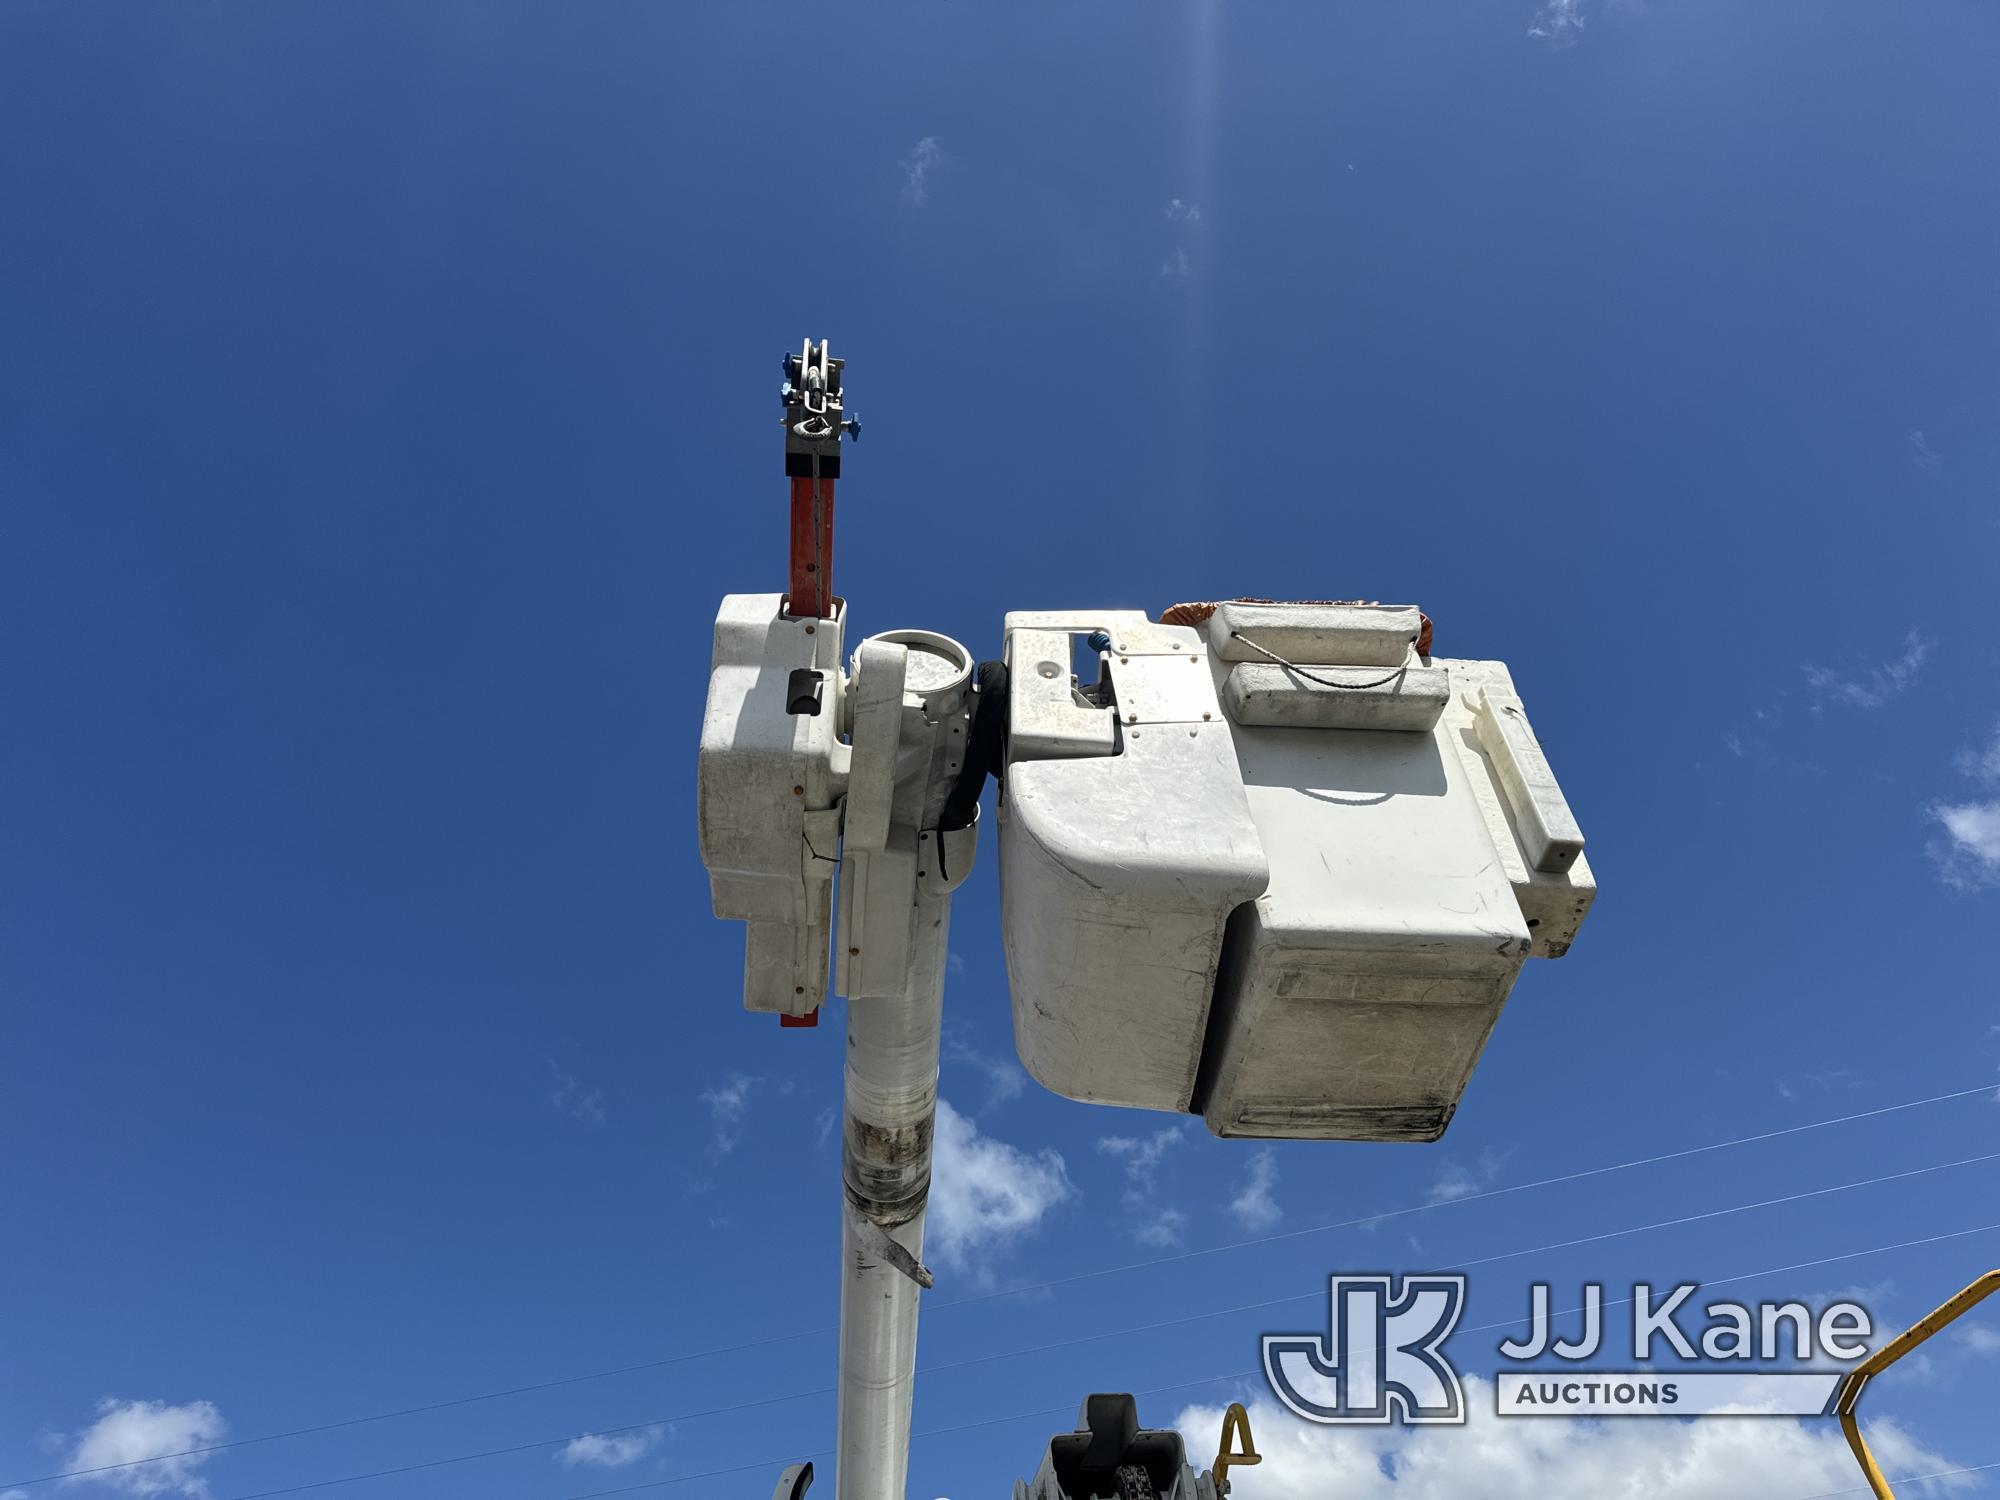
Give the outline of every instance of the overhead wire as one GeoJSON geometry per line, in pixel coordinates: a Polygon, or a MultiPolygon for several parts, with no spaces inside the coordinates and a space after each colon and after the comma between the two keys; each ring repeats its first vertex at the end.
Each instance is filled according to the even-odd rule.
{"type": "MultiPolygon", "coordinates": [[[[229,1500],[261,1500],[498,1457],[563,1446],[580,1437],[616,1437],[666,1425],[756,1409],[832,1393],[828,1387],[650,1419],[641,1422],[474,1451],[233,1496],[229,1500]]],[[[1598,1236],[1455,1262],[1462,1269],[1614,1237],[1633,1235],[1843,1191],[1852,1190],[2000,1158],[2000,1152],[1969,1159],[1658,1222],[1598,1236]]],[[[1270,1309],[1322,1297],[1323,1291],[1304,1293],[1003,1351],[921,1369],[919,1374],[936,1374],[1115,1338],[1130,1337],[1218,1317],[1270,1309]]],[[[1990,1224],[1918,1240],[1721,1279],[1703,1284],[1718,1285],[2000,1229],[2000,1224],[1990,1224]]],[[[1515,1326],[1521,1319],[1511,1318],[1495,1323],[1456,1331],[1470,1333],[1515,1326]]],[[[1621,1305],[1629,1299],[1617,1299],[1605,1305],[1621,1305]]]]}
{"type": "MultiPolygon", "coordinates": [[[[1352,1228],[1365,1227],[1450,1206],[1474,1203],[1713,1153],[1993,1092],[1989,1082],[1907,1101],[1600,1166],[1291,1230],[1138,1260],[1031,1283],[1017,1284],[929,1304],[926,1315],[1014,1296],[1028,1295],[1089,1281],[1352,1228]]],[[[1,1491],[314,1435],[683,1364],[773,1346],[837,1332],[837,1325],[823,1325],[608,1368],[313,1424],[111,1464],[72,1469],[0,1484],[1,1491]]],[[[1527,1254],[1568,1246],[1550,1246],[1516,1253],[1527,1254]]]]}
{"type": "MultiPolygon", "coordinates": [[[[711,1478],[830,1456],[831,1449],[802,1454],[796,1452],[726,1468],[562,1496],[559,1500],[597,1500],[711,1478]]],[[[1704,1287],[1721,1286],[1766,1275],[1791,1272],[2000,1229],[2000,1225],[1986,1225],[1864,1250],[1703,1282],[1704,1287]]],[[[1065,1415],[1075,1408],[1067,1405],[923,1430],[912,1435],[912,1442],[1021,1421],[1065,1415]]],[[[1253,1370],[1217,1374],[1132,1393],[1136,1396],[1149,1396],[1225,1382],[1253,1379],[1258,1372],[1253,1370]]],[[[1895,1483],[1912,1483],[2000,1468],[1997,1462],[1896,1478],[1895,1483]]],[[[1458,1331],[1463,1332],[1495,1331],[1516,1325],[1521,1319],[1511,1318],[1458,1331]]],[[[1853,1489],[1824,1492],[1797,1500],[1833,1500],[1837,1496],[1868,1491],[1865,1485],[1853,1489]]],[[[1628,1298],[1608,1303],[1614,1306],[1633,1300],[1628,1298]]],[[[255,1497],[232,1497],[232,1500],[255,1500],[255,1497]]]]}
{"type": "MultiPolygon", "coordinates": [[[[807,1453],[793,1452],[733,1466],[562,1496],[558,1500],[601,1500],[686,1483],[831,1456],[832,1450],[822,1449],[807,1453]]],[[[2000,1224],[1991,1224],[1857,1251],[1701,1282],[1704,1287],[1721,1286],[1765,1276],[1815,1268],[1896,1250],[1915,1247],[2000,1229],[2000,1224]]],[[[1026,1420],[1064,1415],[1074,1408],[1066,1405],[912,1433],[912,1442],[1026,1420]]],[[[1256,1370],[1213,1375],[1133,1393],[1136,1398],[1231,1381],[1255,1378],[1256,1370]]],[[[1893,1484],[1915,1483],[2000,1469],[2000,1461],[1896,1477],[1893,1484]]],[[[1798,1500],[1833,1500],[1846,1495],[1869,1492],[1866,1485],[1794,1498],[1798,1500]]],[[[1519,1317],[1458,1331],[1463,1332],[1495,1331],[1519,1324],[1519,1317]]],[[[1625,1297],[1606,1304],[1616,1306],[1633,1300],[1625,1297]]],[[[254,1500],[250,1497],[231,1497],[235,1500],[254,1500]]]]}
{"type": "Polygon", "coordinates": [[[1975,1087],[1690,1148],[1479,1191],[1348,1219],[1136,1261],[1025,1285],[1001,1289],[942,1302],[934,1310],[969,1305],[1011,1295],[1051,1290],[1089,1280],[1296,1239],[1345,1228],[1371,1227],[1396,1218],[1429,1212],[1449,1204],[1469,1204],[1688,1158],[1872,1118],[1922,1106],[1995,1093],[1995,1084],[1988,1082],[1975,1087]]]}
{"type": "MultiPolygon", "coordinates": [[[[1894,1485],[1913,1484],[1934,1480],[1980,1473],[2000,1468],[2000,1459],[1992,1462],[1937,1471],[1921,1474],[1896,1476],[1888,1481],[1894,1485]]],[[[1810,1496],[1796,1497],[1796,1500],[1833,1500],[1833,1497],[1871,1493],[1871,1486],[1863,1484],[1832,1491],[1822,1491],[1810,1496]]]]}

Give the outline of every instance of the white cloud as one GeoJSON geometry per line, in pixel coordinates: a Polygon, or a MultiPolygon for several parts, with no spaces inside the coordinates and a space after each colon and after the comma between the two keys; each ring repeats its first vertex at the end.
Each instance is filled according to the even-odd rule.
{"type": "MultiPolygon", "coordinates": [[[[1912,690],[1920,680],[1936,643],[1914,628],[1906,634],[1900,653],[1879,662],[1857,661],[1844,670],[1809,662],[1801,665],[1802,683],[1798,689],[1781,689],[1769,703],[1752,711],[1750,720],[1724,736],[1724,745],[1732,755],[1771,767],[1825,777],[1827,768],[1813,760],[1805,738],[1822,733],[1829,706],[1861,711],[1878,710],[1912,690]],[[1798,722],[1800,700],[1811,721],[1809,727],[1798,722]]],[[[1874,774],[1876,781],[1893,781],[1888,772],[1878,769],[1874,774]]]]}
{"type": "Polygon", "coordinates": [[[1582,10],[1582,0],[1544,0],[1528,29],[1528,35],[1558,46],[1572,45],[1579,37],[1586,20],[1582,10]]]}
{"type": "Polygon", "coordinates": [[[1996,730],[1989,742],[1980,749],[1961,753],[1956,760],[1957,768],[1966,775],[1989,783],[2000,784],[2000,730],[1996,730]]]}
{"type": "Polygon", "coordinates": [[[1957,1339],[1969,1352],[1982,1357],[2000,1356],[2000,1327],[1976,1323],[1963,1326],[1957,1333],[1957,1339]]]}
{"type": "MultiPolygon", "coordinates": [[[[1953,803],[1936,803],[1928,809],[1931,819],[1943,829],[1944,838],[1932,844],[1930,852],[1946,885],[1968,891],[2000,885],[2000,797],[1953,803]]],[[[2000,786],[2000,730],[1984,748],[1959,756],[1959,769],[1990,786],[2000,786]]]]}
{"type": "Polygon", "coordinates": [[[1829,702],[1865,711],[1880,708],[1901,695],[1917,680],[1934,643],[1913,629],[1906,638],[1903,651],[1892,660],[1862,667],[1850,674],[1811,664],[1803,668],[1816,711],[1829,702]]]}
{"type": "Polygon", "coordinates": [[[711,1145],[716,1155],[725,1155],[732,1151],[740,1138],[740,1127],[746,1115],[750,1095],[764,1081],[759,1077],[734,1072],[724,1084],[704,1092],[698,1097],[708,1109],[715,1128],[711,1145]]]}
{"type": "Polygon", "coordinates": [[[1908,439],[1911,459],[1916,466],[1927,471],[1934,471],[1942,465],[1943,460],[1931,446],[1924,432],[1919,429],[1912,429],[1908,435],[1908,439]]]}
{"type": "Polygon", "coordinates": [[[1273,1195],[1278,1176],[1274,1152],[1267,1147],[1250,1160],[1248,1177],[1241,1191],[1228,1207],[1245,1229],[1254,1232],[1271,1228],[1281,1221],[1283,1214],[1273,1195]]]}
{"type": "Polygon", "coordinates": [[[1454,1162],[1445,1164],[1432,1186],[1427,1200],[1433,1204],[1460,1200],[1483,1193],[1493,1186],[1504,1164],[1505,1156],[1489,1149],[1482,1152],[1477,1162],[1470,1166],[1454,1162]]]}
{"type": "MultiPolygon", "coordinates": [[[[1253,1434],[1264,1461],[1244,1479],[1260,1500],[1461,1500],[1468,1495],[1487,1500],[1734,1500],[1760,1495],[1785,1500],[1866,1492],[1839,1431],[1832,1424],[1760,1419],[1681,1422],[1667,1419],[1607,1421],[1498,1418],[1488,1382],[1472,1376],[1466,1380],[1470,1419],[1464,1427],[1403,1428],[1321,1427],[1301,1421],[1266,1399],[1251,1405],[1253,1434]]],[[[1889,1476],[1936,1474],[1958,1465],[1919,1444],[1892,1420],[1878,1417],[1869,1425],[1870,1442],[1889,1476]]],[[[1213,1453],[1222,1422],[1221,1409],[1197,1407],[1182,1412],[1176,1424],[1195,1454],[1213,1453]]],[[[1966,1487],[1971,1477],[1937,1481],[1945,1489],[1966,1487]]]]}
{"type": "Polygon", "coordinates": [[[1189,1220],[1184,1212],[1173,1206],[1154,1210],[1139,1220],[1134,1229],[1134,1237],[1140,1244],[1159,1249],[1175,1249],[1183,1245],[1189,1220]]]}
{"type": "Polygon", "coordinates": [[[64,1466],[67,1470],[105,1470],[89,1476],[92,1481],[143,1496],[177,1494],[206,1498],[210,1490],[198,1471],[210,1455],[192,1450],[211,1448],[225,1440],[227,1426],[215,1405],[205,1400],[176,1405],[152,1401],[122,1402],[108,1397],[98,1404],[99,1419],[83,1432],[64,1466]]]}
{"type": "Polygon", "coordinates": [[[1949,842],[1940,849],[1939,867],[1948,884],[1969,890],[2000,883],[2000,799],[1989,801],[1935,806],[1933,816],[1944,829],[1949,842]]]}
{"type": "Polygon", "coordinates": [[[665,1430],[658,1425],[616,1432],[585,1434],[569,1441],[555,1455],[565,1467],[590,1466],[608,1468],[621,1468],[633,1464],[657,1447],[665,1430]]]}
{"type": "Polygon", "coordinates": [[[1049,1148],[1032,1154],[981,1133],[976,1125],[941,1098],[938,1103],[925,1256],[941,1267],[984,1277],[990,1274],[990,1253],[1035,1230],[1051,1210],[1073,1194],[1062,1156],[1049,1148]]]}
{"type": "Polygon", "coordinates": [[[967,1043],[961,1035],[947,1037],[944,1049],[945,1061],[966,1065],[980,1072],[987,1081],[988,1092],[983,1108],[990,1109],[1010,1101],[1022,1093],[1028,1080],[1025,1071],[1013,1060],[988,1054],[967,1043]]]}
{"type": "Polygon", "coordinates": [[[578,1079],[552,1064],[556,1078],[556,1086],[549,1096],[549,1103],[559,1111],[588,1126],[597,1127],[605,1124],[607,1118],[601,1089],[584,1089],[578,1079]]]}
{"type": "Polygon", "coordinates": [[[903,201],[912,206],[923,206],[928,199],[930,177],[947,158],[936,136],[927,136],[920,140],[902,160],[901,167],[906,179],[901,195],[903,201]]]}
{"type": "Polygon", "coordinates": [[[1160,1164],[1168,1152],[1186,1139],[1184,1125],[1166,1126],[1147,1137],[1109,1136],[1100,1138],[1097,1143],[1099,1152],[1120,1160],[1124,1165],[1128,1180],[1136,1187],[1149,1188],[1154,1185],[1160,1164]]]}
{"type": "MultiPolygon", "coordinates": [[[[1189,226],[1197,224],[1203,219],[1203,210],[1194,203],[1176,197],[1168,201],[1163,214],[1169,222],[1181,227],[1180,238],[1186,238],[1189,226]]],[[[1159,277],[1166,280],[1177,280],[1189,277],[1192,270],[1192,260],[1184,243],[1170,248],[1159,267],[1159,277]]]]}
{"type": "Polygon", "coordinates": [[[1171,1205],[1161,1205],[1158,1187],[1159,1168],[1166,1154],[1186,1139],[1184,1126],[1173,1124],[1144,1137],[1110,1136],[1098,1139],[1098,1152],[1123,1162],[1127,1184],[1120,1201],[1135,1238],[1142,1244],[1165,1250],[1181,1245],[1188,1222],[1186,1214],[1171,1205]]]}

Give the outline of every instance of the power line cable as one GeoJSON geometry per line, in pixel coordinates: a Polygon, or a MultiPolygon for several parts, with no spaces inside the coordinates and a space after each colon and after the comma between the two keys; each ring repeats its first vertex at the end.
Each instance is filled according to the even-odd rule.
{"type": "MultiPolygon", "coordinates": [[[[563,1446],[579,1437],[615,1437],[669,1424],[764,1407],[831,1393],[831,1387],[655,1418],[643,1422],[492,1448],[243,1494],[230,1500],[263,1500],[486,1459],[563,1446]]],[[[1998,1153],[1908,1171],[1667,1220],[1547,1246],[1511,1251],[1457,1263],[1461,1269],[1612,1238],[1624,1237],[1855,1189],[1999,1159],[1998,1153]]],[[[1115,1338],[1128,1337],[1238,1313],[1260,1311],[1304,1301],[1323,1295],[1316,1291],[1000,1352],[942,1365],[927,1366],[918,1373],[933,1374],[1115,1338]]],[[[1493,1329],[1513,1326],[1521,1320],[1514,1318],[1489,1326],[1493,1329]]],[[[1979,1229],[1954,1232],[1958,1236],[2000,1227],[1990,1224],[1979,1229]]],[[[1740,1276],[1712,1283],[1718,1285],[1748,1277],[1740,1276]]],[[[1463,1332],[1490,1331],[1476,1326],[1463,1332]]],[[[1879,1252],[1863,1251],[1855,1256],[1879,1252]]]]}
{"type": "MultiPolygon", "coordinates": [[[[1450,1206],[1478,1202],[1767,1141],[1993,1092],[1991,1082],[1894,1104],[1702,1145],[1338,1221],[1099,1269],[938,1302],[926,1309],[930,1315],[1001,1298],[1051,1290],[1085,1281],[1351,1228],[1362,1227],[1450,1206]]],[[[117,1463],[78,1469],[0,1484],[0,1491],[319,1434],[631,1374],[768,1347],[836,1332],[838,1325],[825,1325],[598,1370],[320,1423],[117,1463]]]]}
{"type": "MultiPolygon", "coordinates": [[[[1267,1310],[1322,1298],[1326,1293],[1317,1291],[1209,1311],[943,1364],[922,1367],[917,1374],[938,1374],[977,1365],[1121,1337],[1148,1333],[1231,1315],[1267,1310]]],[[[1777,1274],[1781,1274],[1981,1233],[2000,1231],[2000,1221],[1975,1227],[1865,1250],[1701,1282],[1704,1289],[1777,1274]]],[[[1457,1333],[1494,1331],[1513,1327],[1523,1320],[1517,1317],[1490,1324],[1456,1329],[1457,1333]]],[[[1460,1262],[1460,1268],[1489,1263],[1527,1252],[1512,1252],[1485,1260],[1460,1262]]],[[[1632,1297],[1605,1300],[1600,1306],[1613,1307],[1631,1304],[1632,1297]]],[[[1585,1311],[1581,1306],[1552,1313],[1551,1318],[1565,1317],[1585,1311]]],[[[831,1394],[832,1388],[804,1394],[831,1394]]]]}
{"type": "MultiPolygon", "coordinates": [[[[1977,1465],[1960,1467],[1923,1474],[1897,1476],[1888,1481],[1894,1485],[1913,1484],[1936,1479],[1974,1474],[2000,1468],[2000,1460],[1977,1465]]],[[[1871,1492],[1871,1486],[1864,1484],[1839,1490],[1822,1492],[1811,1496],[1799,1497],[1799,1500],[1830,1500],[1834,1497],[1856,1494],[1867,1494],[1871,1492]]]]}
{"type": "Polygon", "coordinates": [[[1996,1087],[1990,1082],[1977,1087],[1719,1142],[1496,1188],[1340,1221],[1138,1261],[940,1303],[938,1310],[992,1300],[999,1297],[1048,1290],[1088,1280],[1300,1238],[1340,1229],[1372,1226],[1391,1219],[1427,1212],[1446,1205],[1478,1202],[1742,1146],[1893,1113],[1902,1110],[1979,1095],[1993,1095],[1996,1087]]]}
{"type": "MultiPolygon", "coordinates": [[[[565,1496],[560,1500],[609,1500],[613,1497],[760,1469],[770,1469],[807,1458],[818,1459],[832,1457],[832,1450],[824,1449],[805,1454],[793,1453],[731,1467],[565,1496]]],[[[1762,1276],[1806,1269],[2000,1229],[2000,1225],[1987,1225],[1779,1267],[1701,1282],[1704,1287],[1721,1286],[1762,1276]]],[[[915,1432],[912,1441],[1067,1413],[1073,1408],[1068,1405],[1019,1414],[915,1432]]],[[[1252,1379],[1259,1372],[1247,1371],[1210,1376],[1138,1392],[1134,1396],[1149,1396],[1229,1381],[1252,1379]]],[[[2000,1469],[1999,1461],[1915,1475],[1897,1476],[1893,1484],[1915,1483],[2000,1469]]],[[[1865,1485],[1796,1498],[1800,1500],[1835,1500],[1842,1496],[1869,1492],[1865,1485]]],[[[1460,1332],[1493,1331],[1515,1325],[1520,1319],[1509,1319],[1460,1332]]],[[[1620,1305],[1633,1299],[1625,1298],[1607,1305],[1620,1305]]]]}

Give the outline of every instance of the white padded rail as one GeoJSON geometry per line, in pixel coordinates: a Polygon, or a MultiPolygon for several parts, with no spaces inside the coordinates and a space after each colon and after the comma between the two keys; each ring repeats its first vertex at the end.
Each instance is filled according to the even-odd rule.
{"type": "Polygon", "coordinates": [[[1294,663],[1395,667],[1413,659],[1412,648],[1421,633],[1422,613],[1416,606],[1274,604],[1220,603],[1206,624],[1212,654],[1230,662],[1270,662],[1256,646],[1294,663]]]}
{"type": "Polygon", "coordinates": [[[1261,727],[1429,732],[1437,723],[1450,699],[1449,671],[1438,666],[1413,666],[1385,671],[1382,667],[1316,666],[1306,676],[1277,665],[1242,662],[1231,667],[1224,682],[1223,703],[1233,723],[1261,727]]]}
{"type": "Polygon", "coordinates": [[[1530,726],[1520,699],[1488,689],[1481,691],[1474,722],[1479,741],[1490,758],[1511,811],[1528,861],[1536,870],[1555,873],[1570,869],[1584,848],[1583,835],[1530,726]]]}

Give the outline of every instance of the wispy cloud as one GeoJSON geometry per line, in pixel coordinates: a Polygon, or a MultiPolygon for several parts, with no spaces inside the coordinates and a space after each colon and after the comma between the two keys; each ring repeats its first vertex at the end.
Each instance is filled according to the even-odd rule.
{"type": "Polygon", "coordinates": [[[1956,1334],[1957,1341],[1970,1353],[1983,1358],[2000,1357],[2000,1327],[1982,1323],[1974,1323],[1963,1326],[1956,1334]]]}
{"type": "Polygon", "coordinates": [[[1186,1139],[1184,1126],[1172,1125],[1145,1136],[1106,1136],[1097,1141],[1098,1152],[1122,1162],[1127,1183],[1120,1200],[1127,1222],[1138,1242],[1159,1248],[1172,1248],[1182,1243],[1188,1221],[1181,1209],[1161,1203],[1158,1182],[1161,1165],[1166,1156],[1186,1139]]]}
{"type": "Polygon", "coordinates": [[[2000,727],[1996,727],[1994,734],[1984,746],[1962,752],[1955,759],[1955,766],[1963,775],[2000,786],[2000,727]]]}
{"type": "Polygon", "coordinates": [[[181,1495],[203,1500],[211,1493],[199,1471],[211,1455],[190,1450],[212,1447],[226,1439],[227,1426],[214,1403],[200,1400],[178,1405],[154,1401],[123,1401],[107,1398],[98,1404],[98,1419],[80,1435],[64,1467],[70,1470],[103,1469],[89,1481],[140,1496],[181,1495]]]}
{"type": "Polygon", "coordinates": [[[1935,471],[1943,465],[1942,457],[1933,449],[1922,429],[1912,429],[1907,436],[1911,461],[1919,468],[1928,471],[1935,471]]]}
{"type": "Polygon", "coordinates": [[[1939,804],[1933,808],[1933,817],[1943,828],[1946,840],[1939,845],[1937,862],[1942,880],[1957,889],[1976,890],[2000,884],[2000,799],[1956,804],[1939,804]]]}
{"type": "Polygon", "coordinates": [[[1189,1217],[1176,1207],[1160,1207],[1154,1209],[1137,1222],[1134,1232],[1135,1240],[1145,1246],[1160,1249],[1176,1249],[1184,1244],[1189,1217]]]}
{"type": "Polygon", "coordinates": [[[903,203],[915,207],[921,207],[928,201],[931,178],[946,161],[946,154],[936,136],[925,136],[902,159],[901,166],[905,179],[901,194],[903,203]]]}
{"type": "Polygon", "coordinates": [[[606,1122],[603,1090],[595,1088],[586,1089],[578,1079],[551,1062],[555,1077],[555,1086],[547,1100],[554,1109],[587,1126],[601,1128],[606,1122]]]}
{"type": "Polygon", "coordinates": [[[1128,1178],[1135,1186],[1149,1188],[1154,1186],[1160,1164],[1171,1150],[1185,1141],[1185,1126],[1172,1124],[1144,1137],[1110,1136],[1100,1138],[1096,1145],[1099,1151],[1122,1162],[1128,1178]]]}
{"type": "Polygon", "coordinates": [[[1051,1149],[1030,1153],[987,1135],[945,1100],[939,1099],[935,1131],[933,1172],[926,1237],[926,1257],[939,1267],[970,1275],[983,1282],[991,1279],[994,1257],[1008,1246],[1035,1231],[1048,1213],[1071,1197],[1073,1191],[1062,1155],[1051,1149]]]}
{"type": "Polygon", "coordinates": [[[1556,46],[1569,46],[1579,40],[1586,21],[1581,0],[1543,0],[1528,28],[1529,36],[1556,46]]]}
{"type": "MultiPolygon", "coordinates": [[[[2000,795],[1963,801],[1934,803],[1927,809],[1930,819],[1943,833],[1928,848],[1941,880],[1950,888],[1967,892],[2000,886],[2000,795]]],[[[1958,769],[1993,791],[2000,792],[2000,729],[1986,746],[1958,757],[1958,769]]]]}
{"type": "Polygon", "coordinates": [[[658,1446],[665,1432],[664,1426],[656,1425],[608,1433],[585,1434],[570,1440],[557,1451],[556,1459],[566,1467],[588,1466],[615,1469],[629,1466],[645,1456],[658,1446]]]}
{"type": "Polygon", "coordinates": [[[1918,679],[1935,643],[1914,629],[1907,634],[1901,653],[1891,659],[1876,663],[1862,663],[1845,672],[1808,663],[1802,668],[1813,700],[1811,705],[1816,712],[1829,703],[1860,710],[1878,709],[1904,694],[1918,679]]]}
{"type": "Polygon", "coordinates": [[[1028,1078],[1024,1070],[1012,1059],[987,1053],[970,1044],[962,1034],[951,1034],[945,1040],[943,1054],[945,1061],[969,1067],[982,1075],[987,1086],[987,1095],[981,1110],[990,1110],[1019,1096],[1025,1088],[1028,1078]]]}
{"type": "MultiPolygon", "coordinates": [[[[1918,686],[1936,645],[1917,628],[1906,633],[1899,651],[1878,661],[1859,657],[1843,668],[1804,662],[1797,686],[1781,686],[1773,697],[1721,736],[1724,747],[1732,756],[1764,766],[1825,776],[1826,768],[1812,757],[1811,748],[1823,732],[1830,707],[1859,712],[1879,710],[1918,686]]],[[[1877,770],[1876,780],[1893,779],[1887,771],[1877,770]]]]}
{"type": "Polygon", "coordinates": [[[1199,241],[1200,232],[1197,227],[1205,217],[1201,207],[1190,201],[1175,196],[1164,206],[1163,215],[1173,228],[1170,232],[1169,246],[1159,266],[1158,274],[1161,280],[1177,281],[1188,278],[1193,273],[1194,261],[1188,246],[1199,241]]]}
{"type": "Polygon", "coordinates": [[[762,1077],[732,1073],[724,1084],[703,1092],[699,1097],[708,1110],[714,1127],[711,1144],[716,1155],[728,1155],[738,1142],[751,1095],[762,1083],[762,1077]]]}
{"type": "Polygon", "coordinates": [[[1274,1152],[1267,1147],[1251,1158],[1247,1177],[1241,1190],[1229,1205],[1229,1209],[1246,1231],[1256,1232],[1271,1228],[1282,1220],[1283,1212],[1273,1196],[1279,1176],[1274,1152]]]}
{"type": "Polygon", "coordinates": [[[1428,1198],[1429,1203],[1451,1202],[1475,1196],[1490,1189],[1497,1180],[1506,1158],[1505,1153],[1497,1153],[1489,1149],[1482,1151],[1477,1161],[1470,1166],[1455,1162],[1446,1164],[1433,1183],[1428,1198]]]}

